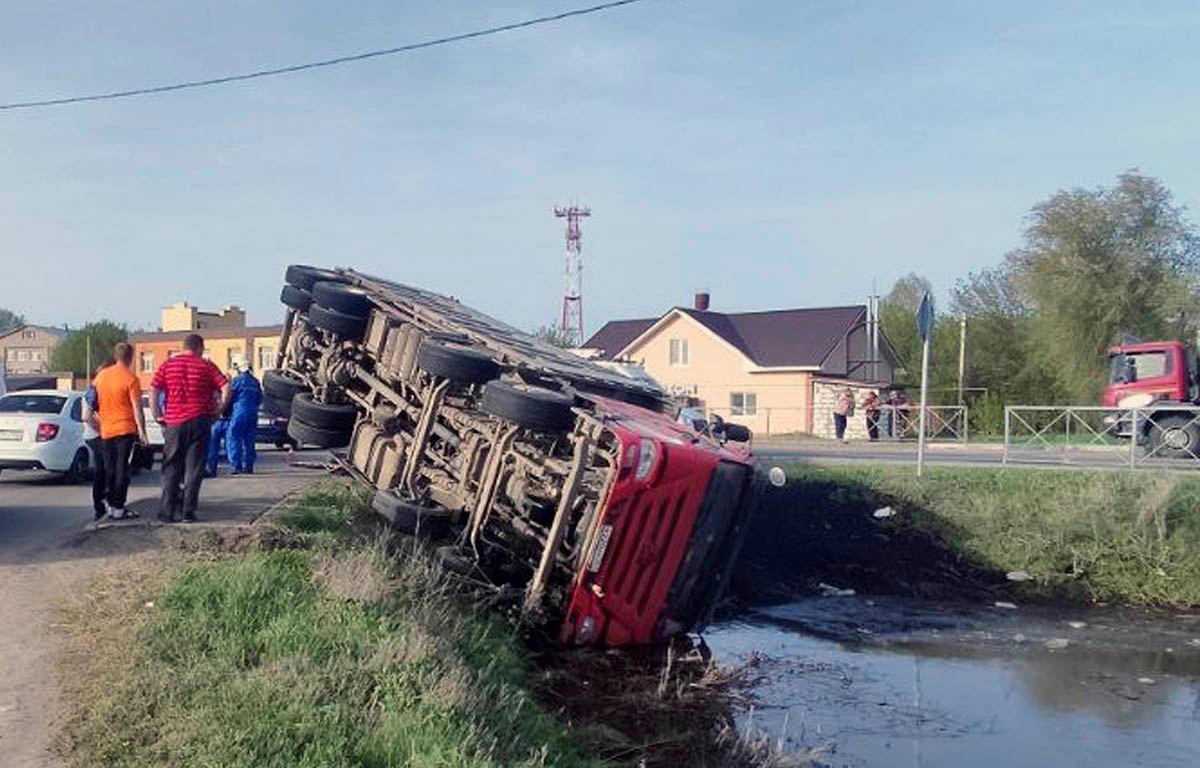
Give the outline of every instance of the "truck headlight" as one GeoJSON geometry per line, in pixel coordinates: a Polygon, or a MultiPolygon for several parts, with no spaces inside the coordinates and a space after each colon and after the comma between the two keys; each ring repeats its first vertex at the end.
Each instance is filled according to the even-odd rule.
{"type": "Polygon", "coordinates": [[[637,467],[635,473],[635,478],[640,481],[646,480],[654,469],[658,462],[659,450],[657,443],[653,440],[644,438],[640,440],[637,467]]]}

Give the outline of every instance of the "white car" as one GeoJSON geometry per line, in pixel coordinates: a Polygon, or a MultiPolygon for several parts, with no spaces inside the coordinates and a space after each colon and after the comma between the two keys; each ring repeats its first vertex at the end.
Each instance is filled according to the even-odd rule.
{"type": "Polygon", "coordinates": [[[73,479],[81,479],[87,476],[91,460],[90,453],[84,441],[84,426],[82,421],[83,393],[75,391],[47,390],[30,390],[10,393],[0,398],[0,469],[45,470],[64,473],[73,479]]]}
{"type": "Polygon", "coordinates": [[[154,419],[153,411],[150,405],[149,394],[143,393],[141,397],[141,403],[144,417],[147,436],[147,444],[149,448],[157,454],[161,454],[165,444],[164,434],[162,425],[154,419]]]}

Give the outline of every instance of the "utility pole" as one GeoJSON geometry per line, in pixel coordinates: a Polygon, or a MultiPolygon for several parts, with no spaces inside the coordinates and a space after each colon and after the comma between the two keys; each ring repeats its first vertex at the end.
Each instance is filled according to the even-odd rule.
{"type": "Polygon", "coordinates": [[[967,317],[965,313],[960,314],[960,340],[958,374],[958,405],[962,407],[965,403],[964,398],[965,358],[965,349],[967,322],[967,317]]]}
{"type": "Polygon", "coordinates": [[[560,334],[573,347],[581,346],[584,340],[581,238],[580,219],[590,216],[590,208],[571,205],[555,207],[554,211],[556,218],[567,218],[566,239],[566,286],[563,298],[560,334]]]}
{"type": "Polygon", "coordinates": [[[917,312],[917,320],[918,330],[923,342],[922,349],[922,368],[920,402],[918,446],[917,467],[917,478],[923,477],[924,458],[926,441],[929,367],[930,348],[935,316],[932,298],[926,293],[917,312]]]}

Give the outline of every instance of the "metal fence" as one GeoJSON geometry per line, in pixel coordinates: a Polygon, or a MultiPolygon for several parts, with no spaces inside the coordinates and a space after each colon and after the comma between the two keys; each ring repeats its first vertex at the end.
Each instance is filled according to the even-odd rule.
{"type": "MultiPolygon", "coordinates": [[[[757,437],[778,434],[792,434],[805,431],[804,424],[811,424],[811,434],[820,437],[833,437],[832,413],[828,409],[760,407],[753,414],[733,413],[729,408],[713,407],[704,409],[707,415],[715,414],[727,421],[745,424],[753,429],[757,437]]],[[[926,407],[926,439],[937,442],[967,442],[969,435],[967,406],[944,405],[926,407]]],[[[918,439],[921,409],[915,403],[897,406],[882,405],[877,424],[877,434],[880,441],[912,442],[918,439]]],[[[869,437],[864,409],[858,404],[848,426],[847,434],[855,440],[863,440],[869,437]]]]}
{"type": "Polygon", "coordinates": [[[1169,408],[1112,408],[1093,406],[1008,406],[1005,410],[1005,423],[1003,463],[1048,463],[1122,466],[1132,468],[1193,468],[1200,466],[1200,406],[1173,406],[1169,408]]]}

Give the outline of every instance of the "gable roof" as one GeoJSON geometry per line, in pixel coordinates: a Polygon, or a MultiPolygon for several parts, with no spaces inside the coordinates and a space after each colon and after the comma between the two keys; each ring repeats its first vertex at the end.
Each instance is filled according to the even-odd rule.
{"type": "Polygon", "coordinates": [[[61,328],[32,324],[20,324],[0,333],[0,339],[4,339],[21,331],[28,330],[36,330],[49,335],[59,338],[65,337],[69,333],[61,328]]]}
{"type": "Polygon", "coordinates": [[[677,313],[691,318],[732,346],[757,366],[765,368],[792,367],[820,367],[845,336],[866,317],[866,308],[863,304],[839,307],[791,309],[741,313],[723,313],[676,307],[657,320],[612,321],[600,329],[585,346],[603,349],[605,359],[615,358],[669,316],[677,313]],[[625,341],[620,347],[592,343],[598,339],[612,343],[625,341]],[[629,333],[640,327],[642,331],[628,338],[629,333]]]}
{"type": "Polygon", "coordinates": [[[619,356],[621,352],[635,340],[657,323],[660,318],[645,318],[639,319],[609,321],[581,346],[586,349],[595,349],[601,351],[601,359],[611,360],[619,356]]]}

